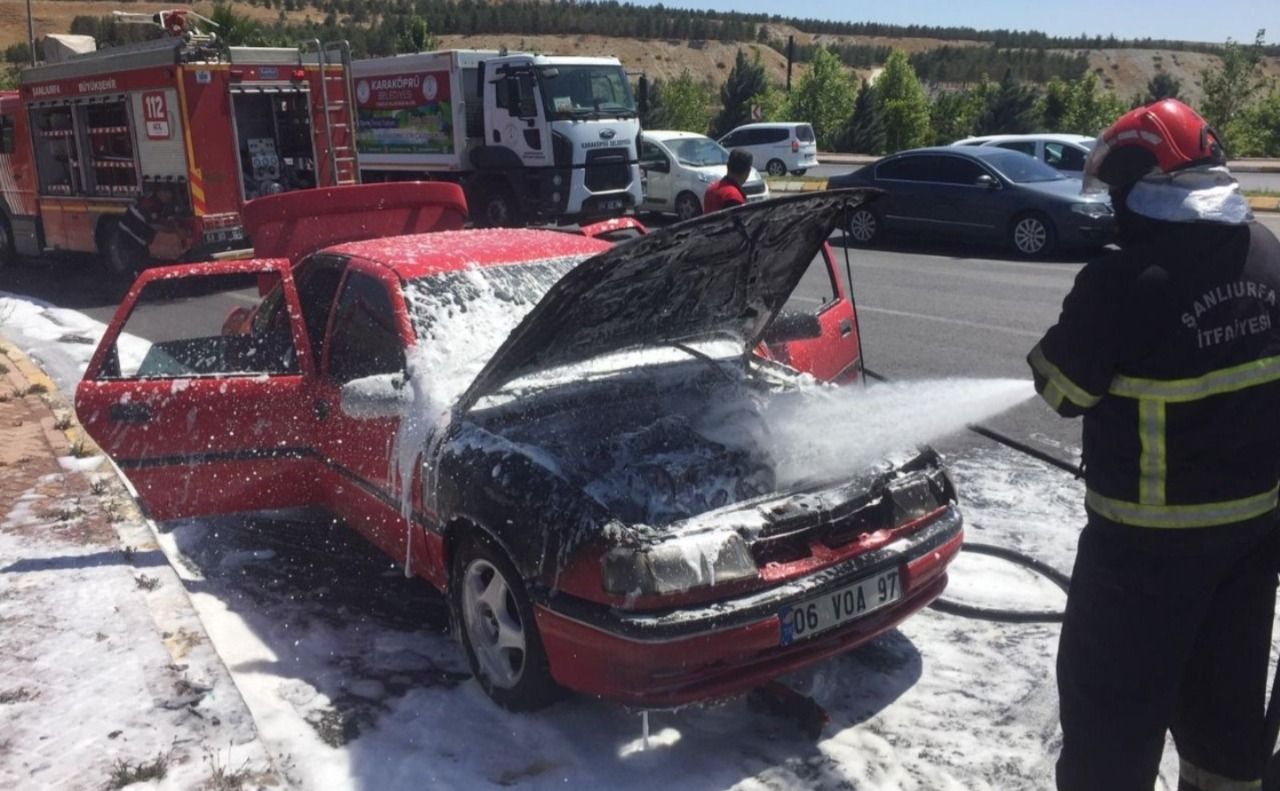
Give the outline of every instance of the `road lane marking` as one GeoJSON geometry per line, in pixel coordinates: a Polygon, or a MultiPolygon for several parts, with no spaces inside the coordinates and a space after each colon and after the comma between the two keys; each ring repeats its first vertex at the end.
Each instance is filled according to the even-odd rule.
{"type": "Polygon", "coordinates": [[[1031,338],[1039,339],[1044,333],[1039,332],[952,318],[863,305],[859,305],[858,309],[864,312],[875,313],[944,323],[1031,338]]]}

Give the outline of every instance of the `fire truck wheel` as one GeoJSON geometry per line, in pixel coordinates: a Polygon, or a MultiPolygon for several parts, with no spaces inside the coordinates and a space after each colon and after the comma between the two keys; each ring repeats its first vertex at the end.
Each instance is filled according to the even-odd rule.
{"type": "Polygon", "coordinates": [[[121,237],[125,236],[116,228],[112,228],[105,236],[103,254],[104,260],[111,274],[120,279],[131,283],[145,267],[148,262],[148,258],[145,250],[139,250],[137,246],[121,237]]]}
{"type": "Polygon", "coordinates": [[[495,228],[508,227],[519,227],[524,224],[514,194],[506,184],[494,183],[485,188],[481,195],[479,209],[476,215],[477,223],[485,227],[495,228]]]}
{"type": "Polygon", "coordinates": [[[8,219],[0,214],[0,268],[11,265],[15,262],[15,251],[13,235],[8,219]]]}

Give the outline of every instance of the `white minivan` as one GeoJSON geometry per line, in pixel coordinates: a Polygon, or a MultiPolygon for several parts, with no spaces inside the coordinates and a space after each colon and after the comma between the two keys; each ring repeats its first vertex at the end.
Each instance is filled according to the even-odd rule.
{"type": "MultiPolygon", "coordinates": [[[[642,172],[643,196],[640,210],[676,214],[682,221],[702,214],[703,197],[708,187],[727,173],[728,151],[706,136],[689,132],[669,130],[644,130],[641,141],[640,166],[642,172]]],[[[768,186],[753,167],[742,189],[749,203],[769,198],[768,186]]]]}
{"type": "Polygon", "coordinates": [[[741,148],[753,154],[753,165],[773,177],[780,177],[790,173],[797,176],[804,174],[807,169],[818,166],[816,138],[812,126],[807,123],[783,122],[755,123],[740,126],[721,138],[718,142],[727,149],[741,148]]]}

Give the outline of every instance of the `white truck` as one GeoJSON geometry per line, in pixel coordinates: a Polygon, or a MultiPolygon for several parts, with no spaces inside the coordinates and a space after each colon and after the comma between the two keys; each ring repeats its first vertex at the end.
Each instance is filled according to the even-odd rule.
{"type": "Polygon", "coordinates": [[[638,158],[639,116],[625,71],[617,58],[566,57],[473,50],[449,50],[354,61],[353,68],[358,125],[356,138],[363,181],[418,179],[449,180],[464,186],[473,220],[486,226],[515,226],[528,222],[575,222],[632,213],[643,198],[638,158]]]}

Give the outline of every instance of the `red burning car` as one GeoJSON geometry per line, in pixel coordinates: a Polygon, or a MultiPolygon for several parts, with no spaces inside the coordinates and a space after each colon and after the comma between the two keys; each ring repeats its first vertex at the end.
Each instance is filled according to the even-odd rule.
{"type": "Polygon", "coordinates": [[[77,411],[86,428],[128,475],[150,515],[158,519],[298,506],[324,507],[446,594],[475,677],[494,700],[512,709],[536,708],[568,689],[644,706],[670,706],[738,693],[880,635],[939,595],[963,534],[952,487],[935,454],[924,448],[861,472],[782,473],[759,415],[773,400],[828,389],[780,360],[831,380],[857,380],[858,347],[853,308],[824,241],[839,218],[868,194],[852,192],[797,196],[713,214],[621,243],[547,230],[460,230],[466,206],[454,187],[392,184],[279,196],[248,212],[263,259],[151,270],[137,280],[102,340],[77,391],[77,411]],[[240,310],[233,321],[200,325],[210,303],[240,310]],[[827,298],[792,298],[802,277],[823,285],[827,298]],[[379,207],[357,223],[342,214],[379,207]]]}

